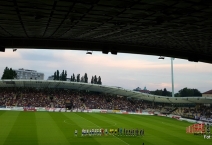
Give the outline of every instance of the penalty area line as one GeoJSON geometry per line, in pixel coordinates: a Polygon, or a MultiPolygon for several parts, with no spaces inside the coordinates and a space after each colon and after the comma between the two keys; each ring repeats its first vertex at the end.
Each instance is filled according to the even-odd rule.
{"type": "MultiPolygon", "coordinates": [[[[102,128],[91,121],[85,118],[80,116],[81,115],[75,114],[78,116],[84,119],[85,120],[86,120],[91,123],[95,125],[97,127],[102,128]]],[[[115,136],[112,136],[118,139],[124,143],[128,145],[131,145],[129,144],[123,140],[115,136]]]]}

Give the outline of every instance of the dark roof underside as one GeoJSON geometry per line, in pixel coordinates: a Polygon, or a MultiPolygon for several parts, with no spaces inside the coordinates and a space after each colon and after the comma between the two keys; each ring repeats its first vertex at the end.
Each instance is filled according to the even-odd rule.
{"type": "Polygon", "coordinates": [[[87,0],[74,0],[76,1],[62,0],[0,0],[0,51],[6,48],[16,48],[59,49],[88,50],[99,51],[107,51],[129,53],[154,55],[188,59],[192,61],[199,61],[212,63],[212,14],[212,1],[200,0],[183,0],[179,1],[171,0],[87,0]]]}

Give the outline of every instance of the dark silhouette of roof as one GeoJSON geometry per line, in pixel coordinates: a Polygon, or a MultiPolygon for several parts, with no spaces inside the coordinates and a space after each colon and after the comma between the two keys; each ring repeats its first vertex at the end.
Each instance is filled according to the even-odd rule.
{"type": "Polygon", "coordinates": [[[207,91],[201,94],[212,94],[212,90],[208,90],[210,91],[207,91]]]}
{"type": "Polygon", "coordinates": [[[1,11],[0,16],[0,51],[4,51],[4,48],[25,48],[48,49],[64,49],[81,50],[102,51],[106,53],[110,52],[114,54],[118,52],[164,56],[187,59],[191,61],[199,61],[212,63],[212,7],[211,9],[212,1],[200,0],[189,0],[185,1],[167,0],[160,0],[156,1],[146,0],[114,0],[110,1],[106,0],[90,0],[92,1],[82,0],[71,1],[65,0],[42,0],[38,1],[30,0],[15,0],[11,1],[5,0],[0,0],[0,7],[1,11]]]}

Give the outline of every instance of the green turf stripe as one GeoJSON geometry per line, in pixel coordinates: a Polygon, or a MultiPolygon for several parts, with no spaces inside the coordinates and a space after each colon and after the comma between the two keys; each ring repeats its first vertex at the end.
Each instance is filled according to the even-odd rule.
{"type": "MultiPolygon", "coordinates": [[[[66,124],[71,125],[69,126],[74,126],[74,124],[78,124],[76,125],[80,127],[80,129],[79,133],[81,134],[81,129],[94,129],[98,128],[99,130],[99,126],[98,126],[90,121],[88,120],[91,118],[84,118],[80,116],[83,115],[87,115],[84,113],[64,113],[64,115],[68,117],[68,118],[70,118],[65,120],[66,124]]],[[[116,145],[120,143],[120,140],[117,140],[116,138],[109,136],[95,136],[89,137],[91,136],[85,136],[87,137],[82,137],[82,142],[83,140],[82,145],[85,140],[88,143],[85,144],[93,144],[88,142],[92,142],[91,141],[93,140],[95,142],[102,145],[109,145],[107,144],[114,145],[112,144],[116,145]]],[[[107,125],[109,124],[104,124],[104,126],[107,125]]]]}
{"type": "MultiPolygon", "coordinates": [[[[88,117],[84,118],[84,117],[80,115],[86,115],[86,113],[71,113],[71,116],[69,113],[69,119],[78,124],[81,128],[88,129],[93,129],[91,128],[95,129],[98,128],[99,130],[100,126],[104,126],[108,125],[108,123],[104,124],[102,121],[102,124],[97,125],[90,121],[90,118],[88,117]]],[[[116,138],[117,137],[109,136],[95,136],[91,137],[84,137],[83,140],[85,140],[85,138],[93,138],[97,142],[102,145],[108,145],[108,144],[112,145],[123,144],[123,141],[116,138]]],[[[65,114],[66,116],[68,115],[66,114],[65,114]]],[[[100,115],[99,117],[101,117],[100,115]]]]}
{"type": "MultiPolygon", "coordinates": [[[[124,119],[120,119],[113,116],[119,115],[117,114],[79,114],[82,116],[86,118],[91,118],[89,119],[93,121],[91,122],[94,122],[99,125],[100,125],[105,122],[113,122],[117,124],[115,126],[111,126],[107,129],[112,128],[118,128],[122,127],[123,128],[127,128],[131,129],[133,128],[131,124],[128,123],[130,122],[126,122],[122,120],[124,119]]],[[[126,143],[130,144],[138,144],[138,140],[139,140],[139,144],[143,143],[144,142],[143,137],[139,136],[116,136],[116,140],[118,137],[121,141],[122,140],[119,144],[126,144],[126,143]],[[125,143],[123,142],[127,142],[125,143]]],[[[148,142],[149,145],[153,145],[152,144],[148,142]]],[[[147,143],[146,141],[145,143],[147,143]]]]}
{"type": "Polygon", "coordinates": [[[4,143],[12,128],[16,120],[18,115],[19,115],[19,112],[9,111],[0,111],[0,115],[1,113],[0,118],[0,145],[4,144],[4,143]]]}
{"type": "Polygon", "coordinates": [[[166,118],[164,122],[164,117],[156,116],[146,116],[148,117],[137,115],[133,115],[133,117],[138,119],[142,119],[146,121],[149,121],[150,120],[154,123],[163,123],[170,127],[178,129],[180,128],[186,130],[184,129],[192,123],[184,122],[182,123],[179,125],[176,123],[180,121],[172,118],[166,118]],[[155,119],[156,118],[158,119],[155,119]],[[184,123],[184,126],[183,124],[184,123]]]}
{"type": "MultiPolygon", "coordinates": [[[[166,142],[166,143],[170,143],[171,145],[171,142],[167,142],[168,140],[169,141],[168,139],[164,139],[164,136],[166,136],[166,132],[165,132],[164,128],[159,127],[162,125],[158,124],[160,125],[156,124],[154,124],[154,122],[150,120],[148,121],[144,121],[144,118],[143,119],[144,115],[141,119],[140,121],[136,116],[131,115],[133,116],[124,116],[124,118],[121,116],[114,116],[117,117],[121,117],[121,118],[126,120],[133,125],[132,126],[132,127],[140,125],[140,128],[144,128],[145,129],[145,133],[147,136],[151,135],[156,137],[154,137],[156,141],[157,137],[154,133],[156,131],[161,132],[159,133],[163,136],[159,138],[161,139],[157,139],[159,140],[164,141],[166,141],[166,142]],[[130,117],[132,118],[129,118],[130,117]]],[[[146,119],[147,117],[147,116],[145,117],[146,119]]]]}
{"type": "MultiPolygon", "coordinates": [[[[101,125],[103,123],[104,125],[105,121],[107,123],[111,123],[111,126],[107,127],[108,129],[113,128],[111,129],[120,128],[124,128],[122,129],[127,128],[132,129],[133,127],[128,122],[124,122],[121,118],[117,118],[113,116],[115,115],[119,115],[117,114],[81,114],[83,117],[88,118],[97,124],[101,125]]],[[[127,144],[125,143],[132,144],[137,144],[138,138],[143,144],[142,140],[143,141],[142,137],[140,136],[116,136],[116,140],[117,138],[122,141],[118,144],[127,144]]],[[[150,143],[149,145],[151,145],[150,143]]]]}
{"type": "MultiPolygon", "coordinates": [[[[60,128],[58,126],[56,122],[52,119],[52,115],[57,115],[53,113],[43,112],[37,112],[36,115],[36,124],[38,135],[38,144],[41,145],[48,145],[46,144],[55,145],[68,145],[70,144],[66,137],[64,135],[60,128]]],[[[59,116],[56,116],[60,118],[60,114],[60,113],[58,113],[59,116]]]]}
{"type": "MultiPolygon", "coordinates": [[[[105,122],[109,124],[107,128],[115,128],[119,127],[120,129],[120,127],[123,128],[131,127],[131,125],[126,122],[123,122],[121,118],[114,118],[113,115],[115,114],[84,114],[85,118],[87,116],[91,116],[93,117],[92,120],[95,121],[97,120],[97,124],[99,122],[105,122]]],[[[118,115],[117,113],[116,115],[118,115]]]]}
{"type": "Polygon", "coordinates": [[[0,111],[0,145],[9,144],[13,145],[19,144],[23,145],[27,144],[37,144],[44,145],[48,144],[55,145],[59,144],[64,145],[62,144],[81,145],[93,145],[97,144],[106,145],[125,145],[124,141],[131,145],[142,144],[143,142],[147,145],[186,145],[190,144],[195,145],[212,145],[212,139],[210,140],[203,139],[203,136],[195,136],[191,134],[185,134],[185,127],[191,124],[189,123],[169,118],[154,116],[133,115],[115,114],[86,113],[72,113],[50,112],[22,112],[4,111],[0,111]],[[117,128],[119,127],[131,129],[134,128],[145,128],[145,134],[143,137],[125,136],[119,136],[115,137],[111,136],[89,136],[81,137],[81,128],[100,128],[96,126],[99,126],[105,128],[117,128]],[[79,132],[78,137],[74,137],[74,129],[78,129],[79,132]]]}
{"type": "Polygon", "coordinates": [[[92,137],[81,137],[81,130],[82,128],[77,124],[83,119],[79,118],[74,121],[70,119],[74,117],[77,117],[72,113],[49,113],[49,114],[63,134],[70,143],[71,144],[75,145],[75,144],[79,145],[83,144],[90,145],[101,145],[92,137]],[[74,130],[77,129],[78,131],[79,132],[77,137],[74,136],[74,130]],[[66,120],[66,124],[65,122],[66,120]]]}
{"type": "MultiPolygon", "coordinates": [[[[99,117],[94,117],[92,116],[96,114],[89,115],[91,114],[81,113],[74,113],[78,116],[80,116],[81,120],[84,120],[84,122],[87,122],[94,126],[96,128],[102,128],[100,127],[104,128],[104,126],[107,126],[109,124],[113,124],[113,122],[110,122],[110,118],[107,118],[105,121],[102,117],[102,115],[98,114],[97,116],[99,117]]],[[[121,138],[118,136],[110,136],[110,145],[111,143],[114,144],[120,144],[127,145],[130,143],[128,143],[126,138],[121,138]]],[[[96,139],[97,141],[101,142],[102,138],[100,141],[97,137],[96,139]]],[[[108,129],[111,128],[111,127],[108,127],[108,129]]],[[[113,129],[114,127],[114,126],[112,127],[113,129]]],[[[115,128],[117,128],[116,126],[115,128]]]]}
{"type": "MultiPolygon", "coordinates": [[[[139,125],[139,124],[144,128],[147,135],[150,136],[151,136],[158,142],[165,144],[183,144],[181,143],[192,144],[196,145],[200,143],[202,142],[200,142],[198,143],[191,140],[189,140],[189,135],[187,139],[185,136],[186,135],[185,130],[182,130],[181,128],[181,132],[176,133],[176,130],[173,130],[173,128],[168,126],[165,124],[161,124],[160,122],[156,123],[155,124],[154,119],[155,119],[159,117],[154,116],[154,118],[151,116],[151,119],[147,120],[149,121],[143,121],[144,117],[147,119],[150,118],[150,116],[139,116],[141,117],[140,119],[136,116],[130,115],[132,116],[123,116],[125,117],[119,116],[118,115],[114,117],[121,117],[121,118],[126,120],[130,122],[135,125],[139,125]],[[158,134],[160,134],[160,138],[158,138],[158,134]],[[142,124],[140,123],[142,120],[142,124]],[[168,139],[167,137],[168,135],[168,139]],[[174,139],[174,143],[173,141],[174,139]],[[132,118],[129,118],[130,117],[132,118]],[[135,119],[132,119],[133,118],[135,119]]],[[[167,118],[164,118],[165,122],[167,118]]]]}
{"type": "Polygon", "coordinates": [[[0,111],[0,116],[6,112],[7,111],[0,111]]]}
{"type": "Polygon", "coordinates": [[[4,145],[36,145],[38,144],[37,139],[37,134],[35,118],[35,113],[33,112],[20,112],[8,136],[5,141],[4,145]]]}
{"type": "MultiPolygon", "coordinates": [[[[88,128],[97,128],[95,127],[109,128],[113,127],[117,125],[117,121],[113,120],[111,120],[111,119],[98,114],[94,114],[82,113],[74,113],[75,115],[75,117],[80,118],[82,119],[79,119],[83,122],[85,122],[84,124],[80,124],[85,128],[85,127],[88,128]],[[90,119],[88,120],[85,119],[90,119]]],[[[72,119],[74,119],[73,117],[72,119]]]]}
{"type": "MultiPolygon", "coordinates": [[[[187,134],[185,132],[187,126],[191,124],[190,123],[186,123],[182,122],[182,123],[179,121],[174,119],[161,117],[153,116],[149,116],[147,117],[142,117],[142,121],[143,120],[146,122],[150,121],[155,125],[155,129],[156,129],[166,134],[179,139],[174,139],[175,141],[175,143],[183,143],[181,142],[187,143],[185,142],[189,143],[198,144],[202,144],[202,142],[198,139],[202,136],[198,136],[194,138],[192,138],[187,134]],[[172,125],[169,124],[171,123],[172,125]],[[166,133],[168,132],[169,134],[166,133]],[[179,133],[176,133],[177,132],[179,133]]],[[[137,120],[139,119],[135,119],[133,120],[137,120]]],[[[137,116],[134,117],[138,118],[137,116]]]]}

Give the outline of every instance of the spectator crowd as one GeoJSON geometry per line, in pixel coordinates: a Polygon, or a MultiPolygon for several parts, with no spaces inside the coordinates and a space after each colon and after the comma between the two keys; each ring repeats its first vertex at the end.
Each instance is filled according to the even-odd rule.
{"type": "Polygon", "coordinates": [[[180,107],[175,111],[172,113],[174,114],[182,116],[186,118],[190,118],[198,120],[207,120],[207,119],[211,120],[212,123],[212,108],[211,106],[197,105],[194,107],[180,107]]]}
{"type": "Polygon", "coordinates": [[[112,95],[99,93],[97,92],[92,92],[72,90],[64,89],[47,89],[25,88],[0,88],[0,106],[4,107],[6,106],[29,107],[38,107],[61,108],[65,108],[67,103],[71,103],[73,105],[73,109],[79,108],[82,109],[113,109],[131,111],[138,111],[146,109],[154,109],[154,108],[150,102],[145,102],[142,100],[137,100],[129,99],[123,96],[112,95]]]}
{"type": "Polygon", "coordinates": [[[161,112],[166,114],[173,113],[178,115],[187,116],[192,116],[196,119],[200,119],[206,117],[212,118],[212,108],[204,106],[188,107],[181,107],[176,109],[172,107],[168,107],[163,104],[154,104],[154,103],[141,100],[130,99],[126,97],[122,96],[106,94],[95,92],[81,91],[65,89],[52,89],[40,88],[42,89],[34,88],[0,88],[0,107],[12,106],[23,107],[37,107],[60,108],[66,108],[66,104],[72,104],[72,109],[100,109],[119,110],[134,111],[139,111],[144,110],[153,112],[156,111],[161,112]]]}

